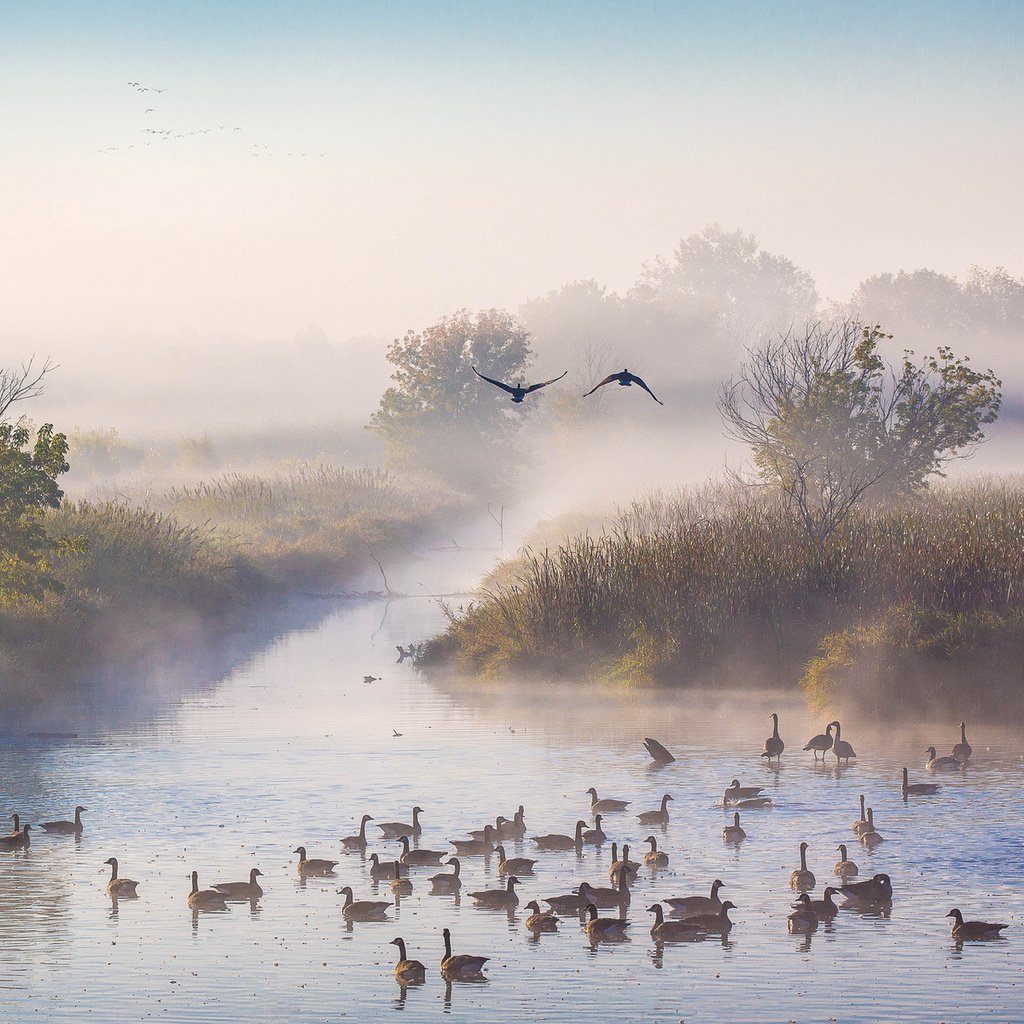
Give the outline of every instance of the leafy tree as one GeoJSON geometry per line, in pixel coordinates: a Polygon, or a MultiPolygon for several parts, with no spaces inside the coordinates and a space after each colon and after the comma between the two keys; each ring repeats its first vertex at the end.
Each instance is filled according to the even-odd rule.
{"type": "Polygon", "coordinates": [[[879,353],[879,343],[892,337],[877,326],[868,328],[853,320],[831,326],[813,325],[801,335],[790,332],[749,353],[738,377],[725,383],[718,403],[730,435],[750,445],[760,481],[779,488],[795,507],[809,535],[820,543],[843,521],[857,502],[868,495],[910,495],[926,487],[929,476],[940,475],[951,460],[968,456],[984,437],[983,427],[996,421],[1001,401],[1001,383],[990,369],[980,374],[945,346],[916,364],[908,350],[898,365],[889,367],[879,353]]]}

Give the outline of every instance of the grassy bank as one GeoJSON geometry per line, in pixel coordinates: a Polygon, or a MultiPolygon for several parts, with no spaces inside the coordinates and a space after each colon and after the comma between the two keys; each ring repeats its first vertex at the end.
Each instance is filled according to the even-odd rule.
{"type": "Polygon", "coordinates": [[[1024,484],[1015,480],[942,487],[912,504],[858,510],[822,548],[814,547],[784,506],[739,493],[708,490],[653,498],[628,508],[601,536],[574,536],[556,550],[525,554],[516,565],[502,567],[485,594],[433,644],[433,658],[454,658],[465,669],[491,675],[510,671],[578,673],[628,684],[754,683],[760,685],[802,685],[819,706],[907,704],[932,696],[1020,706],[1019,667],[1024,648],[1024,484]]]}

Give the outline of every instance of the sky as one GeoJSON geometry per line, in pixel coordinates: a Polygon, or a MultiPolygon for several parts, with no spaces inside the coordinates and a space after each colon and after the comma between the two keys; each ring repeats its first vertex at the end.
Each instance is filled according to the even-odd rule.
{"type": "Polygon", "coordinates": [[[385,2],[0,2],[0,280],[0,335],[8,348],[97,345],[105,338],[187,330],[285,338],[314,322],[332,339],[405,333],[458,308],[512,307],[573,280],[593,278],[615,290],[627,289],[645,263],[711,222],[746,231],[813,274],[824,296],[843,300],[871,273],[923,267],[964,275],[974,263],[1024,276],[1024,2],[952,2],[385,2]]]}

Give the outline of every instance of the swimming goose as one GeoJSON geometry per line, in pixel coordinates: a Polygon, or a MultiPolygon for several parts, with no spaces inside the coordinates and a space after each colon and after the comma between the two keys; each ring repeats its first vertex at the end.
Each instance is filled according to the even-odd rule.
{"type": "Polygon", "coordinates": [[[306,849],[303,845],[292,851],[300,856],[297,865],[297,870],[302,875],[328,875],[333,874],[334,868],[340,862],[323,859],[308,859],[306,855],[306,849]]]}
{"type": "Polygon", "coordinates": [[[936,757],[936,750],[934,746],[930,746],[926,751],[928,758],[925,767],[928,771],[947,770],[956,770],[963,767],[963,763],[954,757],[936,757]]]}
{"type": "Polygon", "coordinates": [[[868,822],[868,828],[859,834],[860,841],[871,850],[884,841],[883,837],[875,830],[873,818],[873,808],[867,808],[868,822]]]}
{"type": "Polygon", "coordinates": [[[624,843],[621,860],[617,856],[617,843],[612,842],[611,863],[608,871],[609,877],[614,884],[617,880],[618,872],[621,867],[626,867],[626,880],[628,884],[632,884],[638,876],[640,864],[628,859],[629,845],[624,843]]]}
{"type": "Polygon", "coordinates": [[[366,823],[374,819],[370,815],[364,814],[361,820],[360,829],[357,835],[342,838],[341,843],[344,848],[348,850],[356,850],[365,851],[367,845],[366,834],[366,823]]]}
{"type": "Polygon", "coordinates": [[[493,852],[494,848],[493,838],[496,830],[492,825],[486,825],[483,830],[483,838],[479,839],[459,840],[448,840],[454,846],[459,856],[476,855],[485,855],[493,852]]]}
{"type": "Polygon", "coordinates": [[[655,923],[650,930],[651,937],[658,941],[673,941],[697,938],[706,934],[703,929],[687,921],[665,921],[662,905],[657,903],[648,908],[648,912],[655,913],[655,923]]]}
{"type": "Polygon", "coordinates": [[[502,819],[502,824],[499,830],[499,838],[506,838],[519,839],[525,837],[526,832],[526,828],[524,816],[524,809],[521,804],[514,815],[512,820],[502,819]]]}
{"type": "Polygon", "coordinates": [[[420,984],[425,980],[425,967],[420,961],[408,959],[405,942],[401,937],[397,937],[389,943],[398,947],[399,959],[394,969],[394,975],[398,983],[402,986],[420,984]]]}
{"type": "Polygon", "coordinates": [[[401,837],[396,841],[402,844],[403,852],[399,859],[402,864],[413,866],[429,866],[440,865],[442,858],[447,855],[447,851],[438,851],[426,849],[410,849],[409,837],[401,837]]]}
{"type": "Polygon", "coordinates": [[[807,842],[800,843],[800,868],[795,870],[791,873],[790,882],[792,889],[809,890],[814,888],[816,884],[816,880],[814,874],[807,867],[806,856],[806,852],[809,847],[807,842]]]}
{"type": "Polygon", "coordinates": [[[464,954],[452,955],[451,950],[451,937],[449,928],[444,928],[442,932],[445,946],[445,954],[441,961],[441,972],[444,977],[457,980],[461,979],[474,978],[480,976],[484,965],[491,958],[464,954]]]}
{"type": "Polygon", "coordinates": [[[868,826],[865,807],[865,794],[859,794],[860,812],[860,818],[852,824],[851,829],[854,833],[858,835],[863,831],[867,830],[868,826]]]}
{"type": "Polygon", "coordinates": [[[451,864],[454,870],[450,873],[441,873],[430,877],[432,893],[448,894],[457,892],[461,889],[460,868],[460,862],[457,857],[451,857],[446,863],[451,864]]]}
{"type": "Polygon", "coordinates": [[[624,811],[628,806],[631,801],[626,801],[608,798],[599,800],[596,788],[592,787],[585,791],[592,797],[590,810],[592,815],[598,813],[608,813],[624,811]]]}
{"type": "Polygon", "coordinates": [[[507,880],[506,889],[486,890],[468,893],[479,904],[486,907],[505,908],[516,906],[519,902],[514,887],[521,883],[515,875],[510,875],[507,880]]]}
{"type": "Polygon", "coordinates": [[[851,902],[859,904],[878,904],[891,903],[893,891],[890,876],[884,873],[880,873],[865,881],[845,884],[839,887],[839,891],[851,902]]]}
{"type": "Polygon", "coordinates": [[[388,838],[399,838],[403,836],[413,836],[421,834],[421,827],[419,821],[419,814],[424,812],[420,806],[414,806],[412,810],[412,823],[394,822],[378,823],[377,827],[382,831],[383,837],[388,838]]]}
{"type": "MultiPolygon", "coordinates": [[[[500,815],[496,817],[495,825],[491,827],[495,839],[501,838],[503,825],[509,820],[500,815]]],[[[483,829],[467,832],[472,839],[479,840],[483,840],[487,838],[487,825],[483,829]]]]}
{"type": "Polygon", "coordinates": [[[793,905],[797,909],[803,909],[813,911],[820,919],[831,920],[838,912],[838,907],[834,902],[832,898],[839,890],[830,886],[825,887],[822,900],[814,900],[806,893],[801,893],[793,905]]]}
{"type": "Polygon", "coordinates": [[[578,891],[584,907],[589,902],[600,908],[619,907],[628,906],[631,901],[631,896],[625,877],[625,867],[620,867],[616,880],[616,887],[612,888],[601,887],[595,888],[585,881],[580,883],[578,891]]]}
{"type": "Polygon", "coordinates": [[[397,896],[402,896],[411,895],[413,891],[413,883],[407,876],[403,877],[401,873],[402,866],[398,861],[393,862],[393,874],[390,883],[390,890],[397,896]]]}
{"type": "Polygon", "coordinates": [[[342,909],[343,916],[348,920],[385,920],[386,911],[394,905],[392,903],[383,901],[355,901],[352,888],[346,885],[339,892],[345,896],[345,902],[342,909]]]}
{"type": "Polygon", "coordinates": [[[32,826],[26,823],[21,830],[8,836],[0,837],[0,850],[11,850],[27,848],[31,845],[29,832],[32,826]]]}
{"type": "Polygon", "coordinates": [[[790,933],[804,933],[816,930],[818,925],[818,917],[813,911],[801,907],[788,915],[787,922],[787,926],[790,933]]]}
{"type": "Polygon", "coordinates": [[[513,874],[533,874],[533,868],[537,861],[533,859],[519,857],[513,858],[507,858],[504,846],[499,844],[496,849],[499,858],[498,863],[498,875],[513,874]]]}
{"type": "Polygon", "coordinates": [[[103,862],[111,866],[111,877],[106,886],[106,890],[112,897],[133,897],[137,895],[138,882],[127,878],[118,878],[118,860],[112,857],[103,862]]]}
{"type": "Polygon", "coordinates": [[[710,897],[700,896],[693,896],[681,898],[670,898],[663,901],[669,905],[674,916],[686,918],[699,916],[707,914],[716,914],[720,911],[723,904],[718,894],[720,889],[725,884],[719,879],[715,879],[711,886],[710,897]]]}
{"type": "MultiPolygon", "coordinates": [[[[583,894],[578,892],[542,899],[556,912],[562,914],[580,914],[585,910],[586,904],[583,894]]],[[[586,882],[581,884],[585,886],[586,882]]]]}
{"type": "Polygon", "coordinates": [[[83,831],[83,826],[80,814],[88,809],[81,806],[76,806],[74,820],[70,821],[65,820],[45,822],[41,823],[41,826],[47,833],[71,835],[81,835],[83,831]]]}
{"type": "Polygon", "coordinates": [[[532,841],[538,845],[541,849],[561,851],[577,849],[582,846],[582,838],[583,832],[586,827],[586,821],[578,820],[576,824],[575,837],[559,834],[553,834],[531,837],[532,841]]]}
{"type": "Polygon", "coordinates": [[[651,850],[644,854],[643,863],[648,866],[659,868],[668,866],[669,858],[667,854],[658,850],[656,838],[652,835],[647,837],[645,841],[651,844],[651,850]]]}
{"type": "Polygon", "coordinates": [[[227,910],[225,902],[226,898],[225,894],[214,889],[200,890],[198,883],[198,872],[194,870],[191,874],[192,889],[187,899],[188,906],[194,909],[215,910],[227,910]]]}
{"type": "Polygon", "coordinates": [[[733,925],[728,916],[728,911],[735,908],[734,904],[727,900],[722,903],[720,909],[715,913],[704,914],[686,918],[685,923],[706,933],[727,935],[731,929],[733,925]]]}
{"type": "Polygon", "coordinates": [[[763,787],[742,787],[738,779],[733,779],[729,787],[725,790],[724,799],[725,803],[736,802],[734,801],[760,797],[763,791],[763,787]]]}
{"type": "Polygon", "coordinates": [[[594,816],[595,820],[595,828],[584,830],[582,834],[582,840],[584,844],[597,846],[602,845],[607,837],[601,827],[602,815],[599,813],[594,816]]]}
{"type": "Polygon", "coordinates": [[[669,822],[669,816],[667,808],[667,802],[674,800],[670,794],[664,794],[661,801],[661,806],[660,810],[654,810],[643,812],[637,816],[640,823],[644,825],[667,825],[669,822]]]}
{"type": "Polygon", "coordinates": [[[781,764],[781,755],[784,751],[785,745],[779,734],[778,727],[778,713],[772,713],[771,717],[773,721],[773,734],[765,740],[764,746],[761,756],[770,759],[774,758],[781,764]]]}
{"type": "Polygon", "coordinates": [[[814,756],[814,760],[817,761],[819,751],[823,755],[832,748],[833,744],[832,732],[833,724],[829,723],[824,734],[819,734],[811,738],[802,750],[806,751],[811,750],[814,756]]]}
{"type": "Polygon", "coordinates": [[[404,875],[408,875],[408,866],[401,864],[398,860],[388,861],[381,861],[378,854],[374,853],[369,856],[369,862],[368,872],[371,878],[375,880],[393,877],[396,866],[400,869],[400,873],[404,875]]]}
{"type": "Polygon", "coordinates": [[[19,813],[15,812],[10,815],[13,821],[13,830],[7,835],[11,836],[15,836],[19,834],[21,830],[19,813]]]}
{"type": "Polygon", "coordinates": [[[744,830],[740,825],[740,815],[737,811],[734,815],[734,820],[732,825],[724,826],[722,835],[724,841],[734,843],[739,842],[746,838],[746,834],[744,830]]]}
{"type": "Polygon", "coordinates": [[[965,728],[965,722],[960,722],[961,734],[961,741],[955,745],[952,751],[952,756],[962,763],[966,763],[972,755],[973,750],[966,737],[965,728]]]}
{"type": "Polygon", "coordinates": [[[1008,924],[977,921],[964,921],[960,909],[954,908],[945,916],[955,918],[950,930],[953,938],[959,941],[968,940],[981,940],[1002,938],[1000,932],[1008,927],[1008,924]]]}
{"type": "Polygon", "coordinates": [[[846,844],[840,844],[837,848],[841,855],[841,860],[835,864],[834,873],[844,879],[857,876],[859,872],[856,863],[849,860],[847,848],[846,844]]]}
{"type": "Polygon", "coordinates": [[[588,919],[583,928],[592,942],[604,939],[623,939],[630,922],[617,918],[602,918],[598,916],[595,904],[589,903],[586,908],[588,919]]]}
{"type": "Polygon", "coordinates": [[[666,765],[675,762],[676,758],[659,741],[647,736],[644,740],[644,745],[649,754],[657,765],[666,765]]]}
{"type": "Polygon", "coordinates": [[[249,882],[234,882],[214,884],[213,888],[224,894],[225,898],[231,900],[254,900],[259,898],[264,894],[262,889],[256,880],[263,873],[256,867],[250,869],[249,882]]]}
{"type": "Polygon", "coordinates": [[[837,761],[842,760],[848,764],[851,758],[856,758],[856,752],[850,743],[841,739],[841,727],[839,721],[832,722],[836,731],[833,752],[835,754],[837,761]]]}
{"type": "Polygon", "coordinates": [[[529,930],[536,932],[556,932],[559,919],[555,914],[548,912],[542,912],[537,901],[530,901],[525,908],[532,911],[525,921],[525,927],[529,930]]]}
{"type": "Polygon", "coordinates": [[[902,770],[902,782],[901,791],[904,798],[910,795],[934,795],[941,789],[941,785],[929,783],[921,783],[909,784],[908,779],[908,770],[905,766],[902,770]]]}

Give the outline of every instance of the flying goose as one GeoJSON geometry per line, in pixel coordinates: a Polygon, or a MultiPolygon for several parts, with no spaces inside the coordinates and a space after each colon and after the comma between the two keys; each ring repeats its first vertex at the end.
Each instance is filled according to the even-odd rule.
{"type": "Polygon", "coordinates": [[[491,958],[465,954],[452,955],[451,950],[451,939],[450,930],[446,927],[442,932],[445,948],[445,954],[441,961],[441,972],[444,977],[456,980],[480,977],[484,964],[491,958]]]}
{"type": "Polygon", "coordinates": [[[536,932],[556,932],[559,919],[555,914],[548,912],[542,912],[537,901],[530,901],[525,908],[532,911],[525,921],[525,927],[529,930],[536,932]]]}
{"type": "Polygon", "coordinates": [[[26,823],[20,831],[7,836],[0,837],[0,850],[12,850],[26,848],[31,845],[29,832],[32,826],[26,823]]]}
{"type": "Polygon", "coordinates": [[[650,931],[651,936],[657,941],[676,941],[686,939],[699,938],[705,934],[704,930],[688,921],[665,921],[662,907],[660,903],[655,903],[647,911],[655,914],[655,922],[650,931]]]}
{"type": "Polygon", "coordinates": [[[868,826],[868,822],[866,817],[865,800],[865,794],[859,794],[860,814],[860,818],[851,825],[851,830],[858,835],[863,831],[867,830],[868,826]]]}
{"type": "Polygon", "coordinates": [[[559,834],[553,834],[531,837],[532,841],[538,845],[541,849],[559,851],[564,851],[576,849],[582,847],[582,835],[587,823],[579,819],[576,824],[575,837],[559,834]]]}
{"type": "Polygon", "coordinates": [[[490,825],[486,825],[483,830],[483,839],[449,840],[459,856],[476,855],[485,855],[493,852],[494,848],[493,838],[495,834],[495,828],[490,825]]]}
{"type": "Polygon", "coordinates": [[[766,758],[770,761],[773,757],[781,764],[781,755],[784,751],[785,745],[779,734],[778,725],[779,717],[777,713],[772,713],[771,718],[773,721],[773,734],[765,740],[764,746],[761,756],[766,758]]]}
{"type": "Polygon", "coordinates": [[[374,819],[370,815],[364,814],[361,820],[360,829],[358,835],[344,837],[341,841],[342,846],[348,850],[354,850],[365,851],[367,845],[366,834],[366,823],[374,819]]]}
{"type": "Polygon", "coordinates": [[[76,806],[73,821],[64,820],[45,822],[41,823],[41,827],[48,833],[80,836],[83,831],[83,826],[81,818],[82,812],[88,809],[82,806],[76,806]]]}
{"type": "Polygon", "coordinates": [[[113,898],[132,897],[137,895],[138,882],[127,878],[118,878],[118,862],[116,858],[112,857],[103,862],[111,866],[111,877],[106,886],[106,890],[113,898]]]}
{"type": "Polygon", "coordinates": [[[227,910],[225,902],[226,898],[225,894],[214,889],[200,890],[198,883],[198,871],[191,871],[191,880],[192,888],[187,900],[188,906],[194,909],[215,910],[227,910]]]}
{"type": "Polygon", "coordinates": [[[963,767],[963,763],[954,757],[949,757],[945,756],[939,757],[936,756],[936,750],[934,746],[929,746],[926,751],[928,758],[925,767],[928,771],[947,770],[957,770],[963,767]]]}
{"type": "Polygon", "coordinates": [[[649,754],[657,765],[666,765],[675,762],[676,758],[659,742],[655,739],[647,736],[644,740],[644,745],[649,754]]]}
{"type": "Polygon", "coordinates": [[[595,821],[595,828],[583,830],[582,839],[583,844],[601,846],[607,837],[601,827],[602,815],[599,813],[594,815],[595,821]]]}
{"type": "Polygon", "coordinates": [[[849,860],[847,848],[846,844],[840,844],[837,849],[841,856],[841,860],[835,864],[834,873],[839,876],[844,880],[849,877],[853,877],[857,876],[859,872],[856,863],[849,860]]]}
{"type": "Polygon", "coordinates": [[[807,867],[806,852],[809,847],[807,842],[800,843],[800,868],[795,870],[791,873],[790,882],[791,888],[801,890],[810,890],[814,888],[816,884],[816,880],[814,874],[807,867]]]}
{"type": "Polygon", "coordinates": [[[902,782],[901,791],[905,800],[910,795],[934,795],[941,789],[941,785],[930,783],[921,783],[909,784],[908,779],[908,770],[905,766],[902,770],[902,782]]]}
{"type": "Polygon", "coordinates": [[[398,860],[390,861],[381,861],[378,854],[374,853],[369,856],[370,863],[368,869],[369,874],[372,879],[376,880],[393,877],[396,866],[400,869],[400,873],[404,875],[408,875],[408,866],[401,864],[398,860]]]}
{"type": "Polygon", "coordinates": [[[856,758],[856,752],[850,743],[841,739],[841,727],[839,721],[833,723],[836,731],[833,752],[835,754],[837,761],[842,760],[848,764],[851,758],[856,758]]]}
{"type": "Polygon", "coordinates": [[[323,876],[333,874],[335,866],[340,862],[323,859],[307,859],[305,846],[299,846],[293,852],[299,854],[299,860],[297,864],[297,871],[304,876],[323,876]]]}
{"type": "Polygon", "coordinates": [[[727,935],[733,926],[728,916],[728,911],[736,907],[731,901],[726,900],[722,903],[720,908],[717,912],[698,915],[684,919],[684,923],[707,933],[727,935]]]}
{"type": "Polygon", "coordinates": [[[396,841],[402,844],[403,852],[399,859],[402,864],[413,866],[429,866],[440,865],[442,858],[446,856],[446,851],[438,851],[426,849],[410,849],[409,837],[401,837],[396,841]]]}
{"type": "Polygon", "coordinates": [[[583,929],[592,942],[602,940],[619,939],[625,937],[625,932],[630,922],[617,918],[602,918],[598,916],[596,907],[591,903],[586,906],[588,917],[583,929]]]}
{"type": "Polygon", "coordinates": [[[865,881],[845,884],[839,887],[839,891],[852,903],[863,904],[882,904],[891,903],[893,891],[890,876],[884,873],[880,873],[865,881]]]}
{"type": "Polygon", "coordinates": [[[213,888],[223,894],[227,900],[254,900],[260,898],[263,894],[263,890],[256,880],[258,876],[264,874],[256,867],[250,869],[249,882],[234,882],[214,884],[213,888]]]}
{"type": "Polygon", "coordinates": [[[718,894],[720,889],[725,884],[719,879],[715,879],[711,886],[710,897],[700,896],[693,896],[681,898],[670,898],[663,901],[669,905],[674,916],[685,918],[700,916],[706,914],[716,914],[720,911],[723,904],[718,894]]]}
{"type": "Polygon", "coordinates": [[[621,372],[610,374],[592,388],[589,392],[585,393],[582,397],[587,397],[605,385],[617,382],[620,386],[627,387],[635,384],[644,390],[659,404],[664,405],[654,394],[643,379],[624,368],[621,372]]]}
{"type": "Polygon", "coordinates": [[[833,724],[829,723],[826,727],[825,734],[819,734],[811,738],[802,750],[806,751],[810,750],[813,752],[814,760],[817,761],[819,751],[823,755],[832,748],[833,744],[832,732],[833,724]]]}
{"type": "Polygon", "coordinates": [[[547,381],[527,386],[522,381],[517,385],[509,385],[481,374],[472,365],[473,372],[480,378],[510,394],[512,403],[521,403],[527,395],[556,382],[567,376],[567,371],[557,377],[547,381]]]}
{"type": "Polygon", "coordinates": [[[869,849],[873,849],[884,841],[883,836],[875,830],[873,818],[873,808],[867,808],[868,822],[868,828],[860,832],[859,837],[860,841],[869,849]]]}
{"type": "Polygon", "coordinates": [[[625,801],[614,799],[599,799],[595,788],[591,787],[586,792],[592,797],[590,810],[592,815],[598,813],[611,813],[624,811],[628,806],[631,801],[625,801]]]}
{"type": "Polygon", "coordinates": [[[965,726],[965,722],[960,722],[961,736],[961,741],[955,745],[952,751],[952,756],[962,763],[966,763],[972,756],[973,750],[966,737],[965,726]]]}
{"type": "Polygon", "coordinates": [[[397,896],[404,896],[411,895],[413,891],[413,884],[411,880],[407,875],[404,878],[401,872],[403,866],[397,861],[393,862],[393,874],[390,883],[390,890],[397,896]]]}
{"type": "Polygon", "coordinates": [[[669,862],[669,858],[667,854],[658,850],[656,838],[652,835],[647,837],[644,841],[651,844],[651,850],[644,853],[643,863],[648,866],[658,868],[667,867],[669,862]]]}
{"type": "Polygon", "coordinates": [[[505,908],[516,906],[519,902],[514,888],[520,883],[518,878],[514,875],[510,875],[507,880],[506,888],[502,889],[477,891],[468,894],[479,904],[486,907],[505,908]]]}
{"type": "Polygon", "coordinates": [[[449,894],[458,892],[461,888],[460,869],[460,860],[456,857],[451,857],[446,863],[452,865],[453,871],[449,873],[440,873],[430,877],[431,892],[435,894],[449,894]]]}
{"type": "Polygon", "coordinates": [[[793,905],[797,909],[812,910],[820,919],[831,920],[838,912],[838,907],[831,898],[840,890],[830,886],[825,887],[822,900],[814,900],[806,893],[801,893],[793,905]]]}
{"type": "Polygon", "coordinates": [[[386,920],[386,911],[394,905],[390,902],[380,901],[355,901],[352,888],[346,885],[340,891],[345,897],[342,913],[346,920],[386,920]]]}
{"type": "Polygon", "coordinates": [[[499,858],[498,863],[498,875],[513,874],[533,874],[533,867],[538,862],[534,859],[517,857],[508,859],[503,845],[498,845],[496,849],[499,858]]]}
{"type": "Polygon", "coordinates": [[[735,802],[741,800],[756,798],[762,795],[763,787],[742,787],[738,779],[733,779],[729,786],[725,791],[724,800],[725,803],[735,802]]]}
{"type": "Polygon", "coordinates": [[[421,828],[418,815],[424,811],[420,806],[414,806],[412,810],[412,823],[394,822],[379,823],[377,826],[382,832],[384,838],[400,838],[404,836],[413,836],[421,834],[421,828]]]}
{"type": "Polygon", "coordinates": [[[1008,927],[1008,924],[977,921],[964,921],[960,909],[954,908],[945,916],[955,918],[951,927],[952,937],[958,941],[969,940],[985,940],[1002,938],[1000,932],[1008,927]]]}
{"type": "Polygon", "coordinates": [[[402,937],[397,937],[389,943],[398,947],[399,959],[394,969],[394,975],[398,983],[403,986],[410,985],[417,985],[423,983],[425,979],[425,967],[420,961],[408,959],[405,942],[402,937]]]}
{"type": "Polygon", "coordinates": [[[622,859],[618,859],[617,843],[612,842],[611,863],[608,871],[609,877],[614,884],[617,880],[618,871],[622,867],[626,867],[626,881],[630,884],[635,881],[638,876],[640,864],[632,861],[628,858],[629,844],[623,844],[622,859]]]}
{"type": "Polygon", "coordinates": [[[637,817],[640,823],[644,825],[667,825],[669,822],[669,816],[667,808],[667,802],[673,800],[672,795],[665,793],[662,798],[660,810],[653,810],[640,813],[637,817]]]}
{"type": "Polygon", "coordinates": [[[726,825],[723,829],[722,836],[724,842],[738,843],[746,838],[745,830],[740,825],[740,815],[737,811],[734,815],[734,820],[732,825],[726,825]]]}

